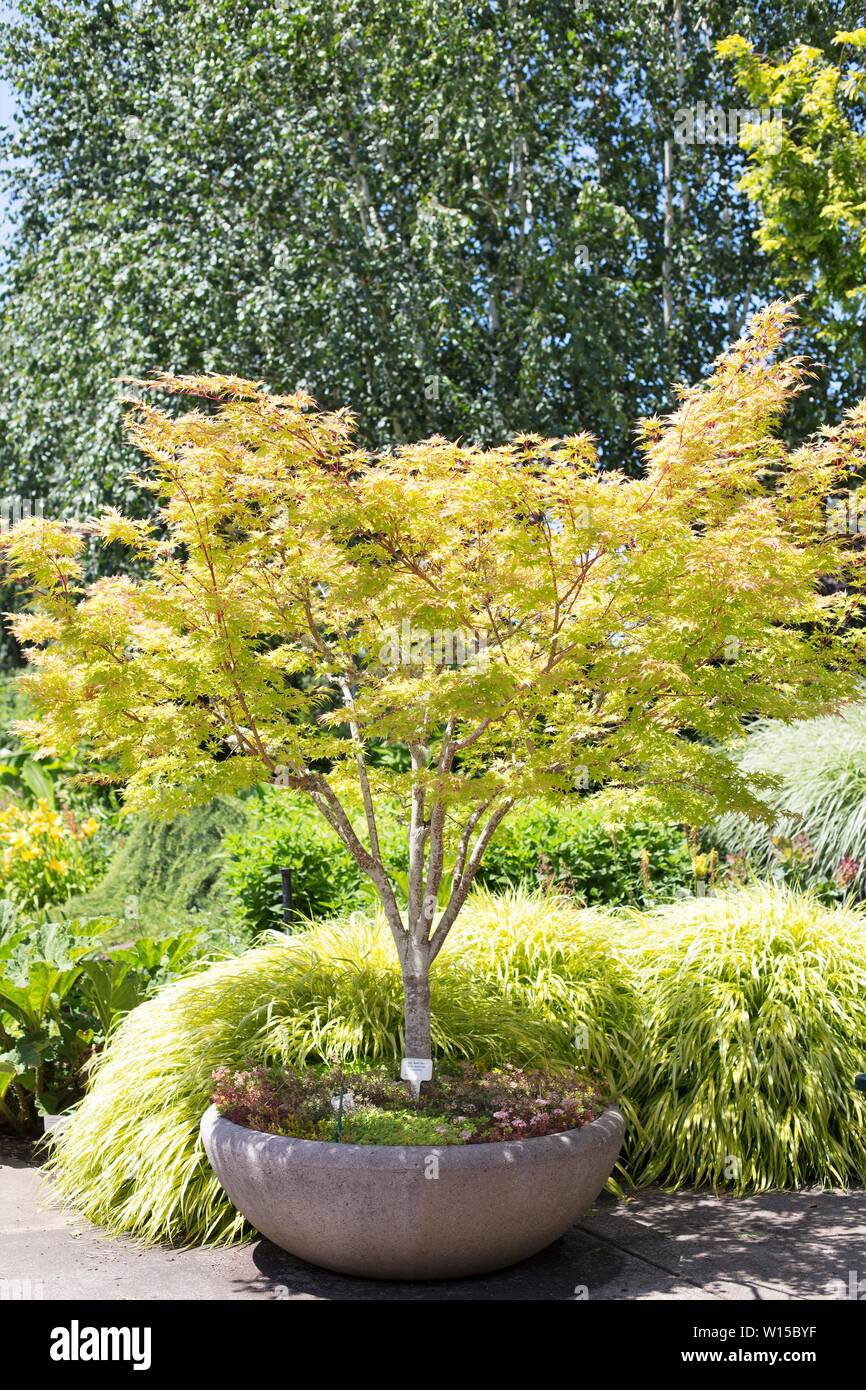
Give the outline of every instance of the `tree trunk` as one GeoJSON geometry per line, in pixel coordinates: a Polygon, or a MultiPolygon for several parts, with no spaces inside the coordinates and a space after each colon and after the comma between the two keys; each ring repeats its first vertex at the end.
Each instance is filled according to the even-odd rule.
{"type": "Polygon", "coordinates": [[[403,970],[404,1003],[405,1055],[412,1058],[430,1059],[431,1055],[431,1040],[429,962],[421,951],[414,951],[410,948],[403,970]]]}
{"type": "Polygon", "coordinates": [[[671,330],[673,318],[673,292],[672,288],[673,268],[672,264],[674,205],[673,182],[673,141],[667,138],[664,143],[663,155],[664,205],[663,239],[662,286],[663,308],[663,325],[666,332],[671,330]]]}

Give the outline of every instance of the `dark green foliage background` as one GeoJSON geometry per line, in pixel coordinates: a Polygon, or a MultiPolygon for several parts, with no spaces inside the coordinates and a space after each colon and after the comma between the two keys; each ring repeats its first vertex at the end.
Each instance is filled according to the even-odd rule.
{"type": "MultiPolygon", "coordinates": [[[[556,806],[534,801],[505,820],[492,839],[478,876],[477,884],[496,892],[523,885],[533,889],[546,886],[586,904],[640,905],[668,900],[693,887],[691,856],[681,828],[662,821],[636,820],[617,825],[599,805],[556,806]],[[641,850],[648,852],[647,882],[641,872],[641,850]]],[[[356,909],[375,907],[375,893],[337,837],[315,809],[281,793],[265,795],[249,815],[243,830],[227,836],[225,884],[240,923],[254,933],[283,925],[280,868],[291,868],[294,917],[298,925],[306,918],[336,917],[356,909]]],[[[408,867],[405,833],[392,815],[379,815],[383,853],[396,883],[408,867]]]]}
{"type": "Polygon", "coordinates": [[[308,918],[337,916],[364,903],[372,907],[375,892],[340,840],[315,808],[278,795],[258,804],[243,831],[230,834],[226,841],[226,885],[239,920],[255,932],[283,926],[281,868],[291,870],[293,920],[299,923],[308,918]]]}
{"type": "Polygon", "coordinates": [[[478,878],[479,884],[498,892],[520,883],[533,887],[549,884],[553,889],[571,894],[586,905],[648,905],[656,901],[668,901],[679,889],[691,891],[693,884],[691,856],[681,828],[662,821],[635,820],[628,824],[613,824],[602,809],[586,806],[558,807],[537,803],[507,819],[498,830],[486,854],[478,878]],[[641,872],[641,851],[648,855],[646,883],[641,872]]]}

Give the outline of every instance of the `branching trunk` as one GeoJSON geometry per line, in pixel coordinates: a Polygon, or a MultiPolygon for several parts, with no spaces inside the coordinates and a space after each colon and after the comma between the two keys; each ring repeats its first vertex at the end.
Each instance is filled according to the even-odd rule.
{"type": "Polygon", "coordinates": [[[381,852],[360,729],[355,720],[354,698],[347,682],[339,682],[348,708],[370,844],[369,850],[360,840],[343,805],[325,775],[298,771],[289,781],[307,791],[378,892],[396,946],[404,990],[404,1047],[407,1058],[431,1059],[430,969],[467,897],[493,833],[513,804],[512,798],[487,798],[468,813],[458,837],[447,903],[436,922],[437,907],[445,871],[446,804],[445,789],[456,755],[475,743],[490,722],[485,720],[463,739],[454,739],[454,721],[448,721],[439,758],[430,781],[429,748],[420,742],[411,746],[413,779],[409,833],[408,901],[405,916],[400,910],[381,852]]]}
{"type": "Polygon", "coordinates": [[[663,314],[663,325],[667,333],[671,330],[673,317],[673,295],[672,286],[673,270],[672,266],[674,207],[673,182],[673,143],[671,139],[665,139],[663,149],[664,213],[663,230],[662,292],[663,314]]]}
{"type": "MultiPolygon", "coordinates": [[[[672,330],[674,317],[673,284],[674,274],[673,258],[674,250],[675,195],[674,144],[669,136],[664,142],[663,153],[663,179],[664,201],[662,283],[663,309],[663,326],[668,333],[672,330]]],[[[681,0],[674,0],[673,29],[676,84],[678,99],[682,103],[685,82],[682,34],[682,9],[681,0]]],[[[686,207],[685,183],[680,193],[680,205],[683,213],[686,207]]]]}

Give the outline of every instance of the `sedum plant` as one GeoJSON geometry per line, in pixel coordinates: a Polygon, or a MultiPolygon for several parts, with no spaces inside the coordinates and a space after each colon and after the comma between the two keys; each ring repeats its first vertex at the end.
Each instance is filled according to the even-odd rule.
{"type": "Polygon", "coordinates": [[[776,435],[779,418],[806,381],[799,359],[776,360],[791,314],[777,304],[760,313],[703,384],[682,390],[676,411],[641,424],[642,476],[602,471],[588,435],[548,441],[528,434],[498,448],[467,447],[436,438],[375,457],[354,447],[349,413],[324,414],[305,395],[279,396],[235,377],[160,377],[147,385],[206,403],[176,418],[142,399],[131,409],[129,430],[150,464],[141,482],[160,502],[157,525],[107,512],[87,527],[25,520],[4,539],[13,576],[33,589],[33,611],[13,621],[34,669],[24,682],[39,714],[23,731],[44,754],[81,745],[96,763],[113,760],[131,806],[168,814],[266,779],[305,794],[335,831],[380,897],[403,975],[405,1051],[414,1058],[431,1058],[429,971],[456,921],[496,828],[522,799],[608,785],[635,799],[642,788],[671,816],[702,821],[709,809],[759,813],[763,805],[744,775],[709,746],[739,734],[743,717],[793,718],[852,692],[860,631],[846,623],[859,600],[846,591],[824,594],[821,577],[833,570],[856,582],[857,548],[827,521],[828,499],[863,461],[866,406],[792,454],[776,435]],[[405,909],[383,857],[377,806],[402,805],[407,849],[405,909]],[[93,537],[126,548],[135,573],[83,584],[81,552],[93,537]],[[395,743],[408,750],[408,761],[369,756],[395,743]]]}

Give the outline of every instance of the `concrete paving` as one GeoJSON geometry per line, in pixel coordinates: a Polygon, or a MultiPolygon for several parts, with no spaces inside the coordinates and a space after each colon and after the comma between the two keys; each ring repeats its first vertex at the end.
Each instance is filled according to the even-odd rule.
{"type": "Polygon", "coordinates": [[[28,1145],[0,1139],[0,1298],[31,1297],[79,1300],[416,1300],[459,1301],[534,1300],[733,1300],[838,1299],[866,1294],[866,1192],[790,1191],[740,1200],[693,1192],[640,1191],[624,1202],[606,1195],[568,1235],[537,1256],[501,1273],[472,1279],[422,1284],[366,1281],[328,1273],[290,1257],[263,1239],[226,1250],[184,1250],[144,1247],[131,1240],[109,1238],[75,1214],[59,1209],[28,1145]]]}

